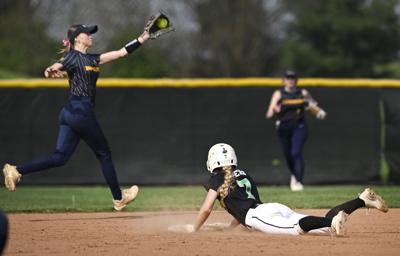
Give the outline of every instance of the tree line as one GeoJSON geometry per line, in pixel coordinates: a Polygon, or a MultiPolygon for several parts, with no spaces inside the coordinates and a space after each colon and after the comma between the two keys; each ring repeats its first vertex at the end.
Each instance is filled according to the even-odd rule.
{"type": "MultiPolygon", "coordinates": [[[[99,0],[90,2],[97,13],[110,12],[105,15],[87,15],[86,20],[92,23],[112,24],[111,19],[119,18],[115,23],[119,26],[110,30],[117,31],[101,42],[103,46],[101,50],[111,50],[119,48],[142,29],[143,22],[151,11],[152,6],[165,4],[177,28],[176,32],[158,40],[149,43],[129,57],[102,67],[102,77],[264,77],[279,76],[286,69],[294,69],[303,77],[400,78],[399,47],[400,43],[399,18],[400,5],[398,0],[327,0],[323,1],[303,0],[239,0],[147,1],[139,6],[137,0],[123,1],[125,5],[115,1],[113,8],[99,0]],[[136,17],[131,22],[123,11],[131,13],[136,17]],[[129,2],[131,9],[126,8],[129,2]]],[[[40,13],[44,5],[52,10],[67,11],[59,8],[75,1],[17,0],[1,0],[0,5],[0,77],[41,77],[45,67],[60,57],[57,53],[61,46],[60,41],[48,32],[54,20],[40,13]]],[[[79,1],[75,3],[78,7],[73,14],[80,10],[79,1]]]]}

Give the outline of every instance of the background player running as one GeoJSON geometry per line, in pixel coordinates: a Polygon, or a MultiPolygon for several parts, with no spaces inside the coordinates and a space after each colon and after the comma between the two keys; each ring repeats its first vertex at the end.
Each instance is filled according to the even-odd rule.
{"type": "Polygon", "coordinates": [[[70,91],[70,97],[67,103],[62,109],[59,116],[59,131],[55,150],[52,154],[34,159],[25,164],[13,165],[5,164],[3,171],[5,178],[5,185],[8,190],[14,191],[16,185],[20,180],[21,176],[30,173],[44,170],[53,167],[65,165],[75,150],[80,140],[84,140],[93,151],[100,162],[103,174],[108,185],[112,193],[114,209],[120,211],[137,196],[138,190],[138,186],[133,186],[121,192],[108,143],[96,118],[94,110],[95,105],[96,83],[99,76],[100,65],[113,61],[126,56],[135,50],[149,38],[149,32],[146,31],[136,39],[132,41],[119,50],[107,52],[102,54],[91,54],[86,51],[92,46],[92,34],[97,33],[98,26],[74,25],[69,28],[67,35],[68,40],[64,40],[65,49],[63,58],[46,69],[44,75],[48,78],[56,78],[63,77],[65,72],[68,74],[70,91]]]}
{"type": "Polygon", "coordinates": [[[304,167],[304,161],[302,153],[303,148],[308,136],[308,130],[304,114],[306,109],[315,114],[318,119],[324,119],[326,114],[323,110],[317,107],[317,103],[306,89],[301,89],[297,87],[298,78],[296,73],[292,71],[286,71],[282,79],[283,87],[275,91],[272,96],[270,102],[266,115],[267,118],[272,118],[276,114],[278,119],[277,124],[277,132],[279,140],[283,150],[287,165],[291,173],[291,179],[290,186],[292,191],[303,191],[304,167]]]}
{"type": "Polygon", "coordinates": [[[236,168],[237,164],[237,160],[235,152],[233,148],[227,144],[221,143],[215,145],[209,150],[207,164],[207,169],[211,172],[211,176],[207,185],[208,193],[200,210],[198,216],[194,225],[184,225],[185,231],[190,232],[199,230],[208,218],[213,208],[214,203],[217,198],[220,202],[221,206],[234,217],[228,228],[232,228],[240,224],[255,230],[270,234],[279,234],[298,235],[307,233],[320,234],[329,234],[333,233],[339,236],[344,236],[344,226],[347,216],[357,209],[364,207],[374,208],[387,213],[388,208],[384,200],[372,190],[368,188],[361,193],[359,197],[332,208],[324,217],[310,216],[305,215],[295,212],[283,204],[275,203],[262,203],[260,199],[256,186],[252,178],[245,171],[236,168]]]}

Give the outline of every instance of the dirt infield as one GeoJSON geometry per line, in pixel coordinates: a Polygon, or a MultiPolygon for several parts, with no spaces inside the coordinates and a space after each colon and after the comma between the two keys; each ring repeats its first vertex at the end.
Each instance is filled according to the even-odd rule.
{"type": "MultiPolygon", "coordinates": [[[[385,214],[372,209],[367,216],[365,210],[359,210],[351,215],[347,224],[347,236],[342,238],[326,236],[275,236],[249,231],[241,226],[232,231],[205,231],[192,234],[172,233],[167,231],[168,226],[176,224],[192,223],[196,216],[196,212],[139,212],[117,213],[74,213],[52,214],[10,214],[10,239],[4,255],[147,255],[253,255],[385,255],[400,255],[400,209],[392,209],[385,214]]],[[[226,222],[230,220],[229,215],[224,212],[213,212],[208,222],[226,222]]],[[[323,215],[326,210],[299,210],[298,212],[317,215],[323,215]]]]}

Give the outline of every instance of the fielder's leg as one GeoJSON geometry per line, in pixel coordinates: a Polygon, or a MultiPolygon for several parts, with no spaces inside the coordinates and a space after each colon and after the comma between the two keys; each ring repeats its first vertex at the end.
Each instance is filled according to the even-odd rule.
{"type": "Polygon", "coordinates": [[[34,159],[27,164],[19,165],[16,168],[22,175],[34,172],[40,171],[51,168],[65,165],[75,150],[79,142],[79,138],[75,132],[67,125],[60,125],[59,132],[57,140],[56,149],[54,153],[34,159]]]}
{"type": "Polygon", "coordinates": [[[295,190],[296,181],[295,178],[294,164],[293,159],[291,154],[292,144],[292,132],[291,127],[283,122],[279,125],[278,130],[279,131],[277,131],[280,144],[283,151],[286,162],[288,168],[291,173],[291,177],[290,186],[292,190],[295,190]]]}
{"type": "Polygon", "coordinates": [[[292,142],[292,146],[290,154],[293,161],[293,169],[295,176],[296,180],[301,184],[303,183],[304,175],[304,165],[305,167],[302,151],[308,136],[308,129],[306,124],[302,122],[298,123],[294,129],[291,144],[292,142]]]}
{"type": "Polygon", "coordinates": [[[60,114],[60,122],[58,135],[55,152],[49,155],[43,156],[32,160],[28,163],[16,166],[5,164],[3,171],[5,178],[5,182],[6,188],[10,191],[15,191],[15,185],[19,182],[22,175],[30,173],[44,170],[50,168],[64,165],[68,160],[75,150],[79,142],[79,138],[74,131],[65,121],[65,116],[67,112],[63,109],[60,114]]]}
{"type": "Polygon", "coordinates": [[[109,148],[108,143],[100,126],[94,116],[92,116],[86,120],[84,129],[82,129],[80,134],[82,139],[86,142],[93,151],[100,162],[102,167],[102,171],[108,185],[112,193],[114,200],[114,210],[120,211],[136,198],[139,190],[137,186],[133,186],[128,189],[125,189],[121,192],[116,173],[112,159],[111,152],[109,148]]]}

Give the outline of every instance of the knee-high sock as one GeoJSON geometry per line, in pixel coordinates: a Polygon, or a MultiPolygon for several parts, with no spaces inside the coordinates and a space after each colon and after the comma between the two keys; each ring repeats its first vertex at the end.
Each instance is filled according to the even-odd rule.
{"type": "Polygon", "coordinates": [[[331,218],[321,217],[311,216],[307,216],[299,220],[299,225],[303,231],[307,232],[311,230],[326,227],[330,227],[331,225],[332,220],[331,218]]]}
{"type": "Polygon", "coordinates": [[[338,212],[343,210],[345,213],[350,214],[356,210],[360,208],[365,207],[365,205],[364,201],[358,198],[351,200],[337,206],[336,206],[329,211],[325,216],[325,217],[329,218],[333,218],[334,216],[338,214],[338,212]]]}

